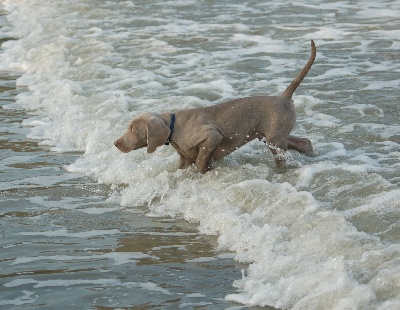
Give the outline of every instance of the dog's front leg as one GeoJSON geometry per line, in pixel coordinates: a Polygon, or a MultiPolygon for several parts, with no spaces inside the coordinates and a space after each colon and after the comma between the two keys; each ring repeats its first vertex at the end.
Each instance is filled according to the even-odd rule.
{"type": "Polygon", "coordinates": [[[204,174],[212,169],[211,162],[212,156],[216,148],[206,150],[206,149],[201,148],[199,151],[199,153],[195,163],[196,167],[198,168],[200,172],[204,174]]]}
{"type": "Polygon", "coordinates": [[[211,160],[214,153],[217,148],[222,141],[224,137],[216,130],[211,130],[207,132],[206,137],[198,146],[199,150],[195,163],[196,166],[199,170],[203,174],[210,170],[211,170],[211,160]]]}
{"type": "Polygon", "coordinates": [[[186,157],[182,154],[178,152],[179,156],[180,154],[180,159],[178,169],[185,169],[192,165],[193,164],[193,160],[190,159],[186,157]]]}

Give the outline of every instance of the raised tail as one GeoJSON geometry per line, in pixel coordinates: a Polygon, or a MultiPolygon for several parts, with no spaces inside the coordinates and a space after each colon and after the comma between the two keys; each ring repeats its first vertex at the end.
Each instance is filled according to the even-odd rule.
{"type": "Polygon", "coordinates": [[[311,49],[312,47],[311,55],[307,63],[296,77],[290,84],[286,89],[281,96],[286,98],[291,99],[294,92],[299,85],[307,74],[314,62],[316,55],[316,49],[315,44],[313,40],[311,40],[311,49]]]}

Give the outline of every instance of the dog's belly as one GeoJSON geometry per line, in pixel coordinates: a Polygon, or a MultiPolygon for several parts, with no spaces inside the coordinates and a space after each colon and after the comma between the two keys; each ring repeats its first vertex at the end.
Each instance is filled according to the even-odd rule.
{"type": "Polygon", "coordinates": [[[218,147],[213,154],[212,158],[215,160],[217,160],[221,159],[226,156],[235,151],[238,148],[230,149],[232,148],[222,147],[218,147]]]}
{"type": "Polygon", "coordinates": [[[257,133],[255,133],[250,136],[251,135],[247,135],[244,137],[231,137],[224,139],[224,140],[217,148],[213,154],[212,158],[215,160],[221,159],[226,156],[230,154],[238,149],[242,146],[257,138],[262,140],[262,135],[257,133]]]}
{"type": "MultiPolygon", "coordinates": [[[[245,144],[257,138],[257,139],[261,140],[264,136],[257,130],[251,130],[249,134],[237,134],[227,135],[223,140],[216,148],[212,154],[210,159],[217,160],[221,159],[225,157],[238,149],[245,144]]],[[[205,146],[197,145],[190,147],[183,147],[171,141],[171,144],[179,154],[189,161],[194,163],[198,157],[200,148],[205,146]]]]}

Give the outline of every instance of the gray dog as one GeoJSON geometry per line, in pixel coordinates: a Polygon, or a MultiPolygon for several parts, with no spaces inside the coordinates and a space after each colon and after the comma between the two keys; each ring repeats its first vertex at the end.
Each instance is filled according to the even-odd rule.
{"type": "Polygon", "coordinates": [[[211,169],[211,161],[221,159],[255,138],[266,141],[271,151],[275,156],[275,160],[278,168],[286,162],[281,151],[293,149],[308,156],[312,156],[313,150],[309,139],[289,136],[295,124],[296,117],[292,97],[294,92],[309,71],[316,57],[315,41],[311,41],[312,53],[307,63],[297,76],[286,89],[281,96],[257,96],[238,99],[211,106],[182,110],[172,113],[152,114],[146,113],[134,118],[130,123],[127,130],[114,144],[119,150],[126,153],[146,146],[148,154],[154,152],[158,146],[171,144],[179,154],[180,158],[179,168],[184,169],[193,164],[198,168],[200,172],[205,173],[211,169]]]}

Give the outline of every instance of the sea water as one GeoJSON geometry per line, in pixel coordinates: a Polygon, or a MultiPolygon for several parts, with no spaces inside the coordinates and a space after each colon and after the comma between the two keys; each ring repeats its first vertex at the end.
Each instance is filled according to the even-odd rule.
{"type": "Polygon", "coordinates": [[[150,308],[185,308],[272,307],[280,309],[400,309],[400,30],[400,3],[396,1],[266,1],[172,1],[6,0],[2,2],[3,13],[0,70],[16,78],[15,99],[2,104],[7,141],[19,150],[5,151],[0,162],[6,176],[1,186],[1,275],[0,306],[68,307],[71,301],[79,308],[126,308],[140,306],[150,308]],[[185,170],[177,170],[178,155],[169,145],[161,147],[151,155],[142,149],[123,155],[112,144],[125,130],[130,119],[144,111],[155,113],[216,104],[230,99],[255,95],[280,95],[309,58],[311,38],[315,40],[318,52],[315,64],[292,98],[298,115],[293,135],[310,138],[315,150],[315,158],[289,152],[287,168],[277,170],[272,156],[262,142],[254,141],[214,164],[216,168],[202,176],[194,167],[185,170]]]}

